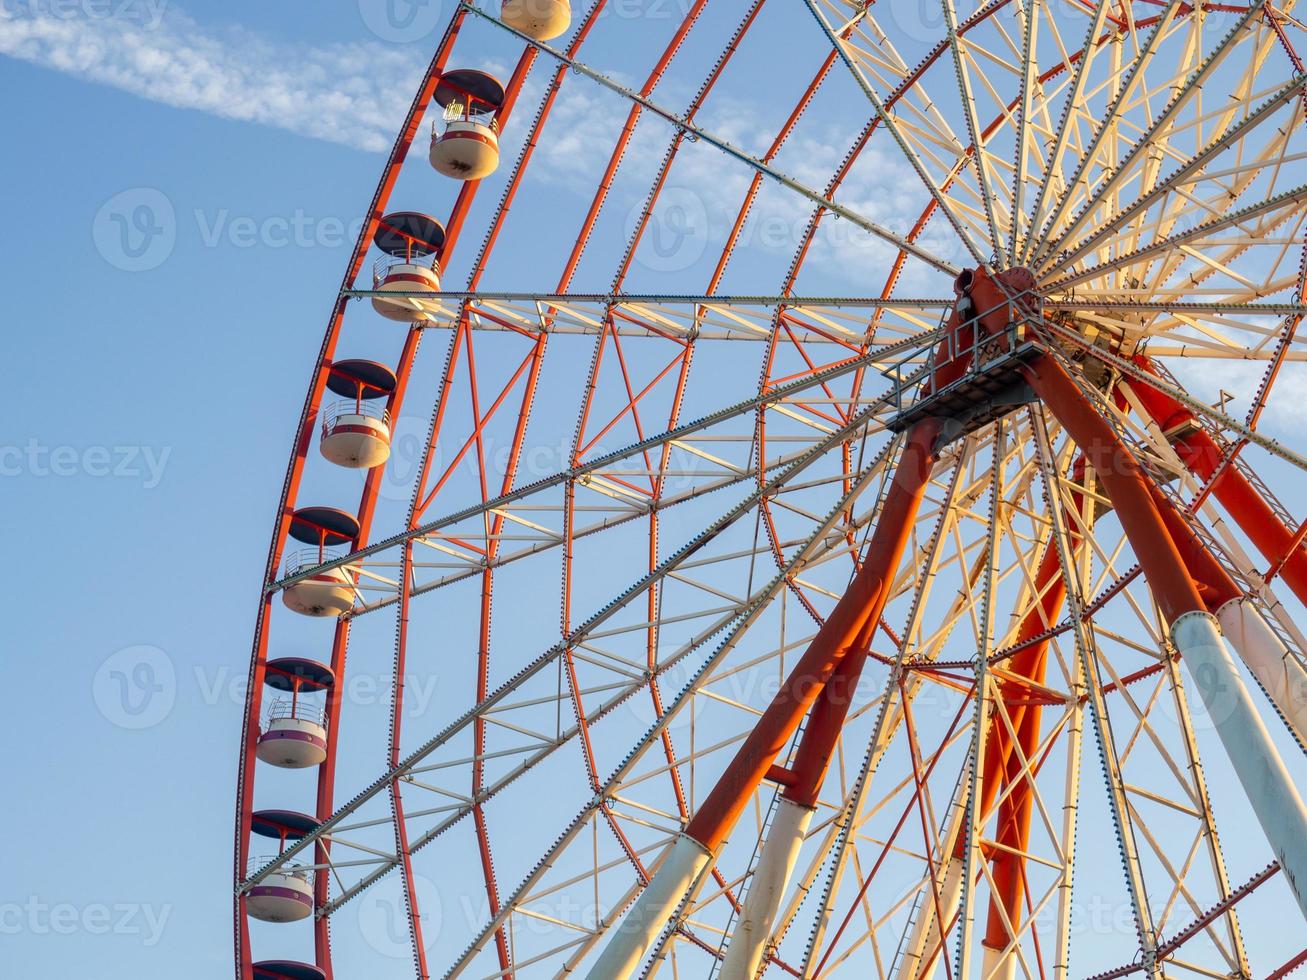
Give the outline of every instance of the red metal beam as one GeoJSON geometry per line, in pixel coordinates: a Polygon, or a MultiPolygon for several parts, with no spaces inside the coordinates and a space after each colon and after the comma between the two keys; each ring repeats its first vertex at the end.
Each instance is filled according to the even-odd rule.
{"type": "MultiPolygon", "coordinates": [[[[1212,483],[1212,491],[1225,509],[1275,570],[1279,572],[1299,600],[1307,604],[1307,550],[1293,528],[1287,527],[1257,489],[1235,465],[1223,465],[1226,453],[1197,422],[1191,411],[1163,392],[1148,384],[1134,384],[1131,389],[1164,433],[1175,433],[1170,438],[1180,458],[1195,475],[1212,483]]],[[[1141,354],[1134,359],[1139,366],[1153,373],[1152,362],[1141,354]]]]}
{"type": "MultiPolygon", "coordinates": [[[[870,623],[878,622],[936,460],[935,444],[940,422],[924,418],[911,429],[861,568],[715,786],[687,825],[685,833],[713,852],[729,834],[741,812],[771,766],[823,692],[828,681],[870,623]]],[[[849,705],[833,698],[815,712],[804,733],[794,767],[797,782],[806,788],[816,784],[829,762],[829,753],[849,705]]]]}

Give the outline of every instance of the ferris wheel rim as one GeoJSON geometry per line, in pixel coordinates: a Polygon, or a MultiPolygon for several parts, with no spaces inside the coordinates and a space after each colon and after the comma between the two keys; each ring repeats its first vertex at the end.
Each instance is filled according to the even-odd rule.
{"type": "MultiPolygon", "coordinates": [[[[336,312],[334,316],[335,325],[328,330],[328,340],[329,342],[333,331],[339,327],[339,317],[343,312],[344,306],[349,298],[361,298],[369,294],[365,291],[354,290],[350,289],[352,276],[347,275],[345,284],[337,301],[336,312]]],[[[475,302],[483,300],[501,300],[506,297],[490,295],[484,296],[473,290],[459,296],[461,300],[459,318],[464,319],[475,302]]],[[[1232,431],[1238,432],[1242,436],[1253,442],[1260,440],[1265,441],[1265,439],[1248,426],[1244,426],[1227,417],[1222,411],[1220,422],[1232,431]],[[1232,425],[1225,425],[1232,422],[1232,425]]],[[[900,263],[906,255],[912,255],[946,271],[953,272],[958,270],[950,264],[941,264],[926,255],[918,254],[919,250],[912,248],[901,248],[898,254],[900,263]]],[[[552,294],[522,294],[521,298],[533,299],[538,303],[548,303],[555,299],[575,301],[575,297],[570,296],[566,291],[552,294]]],[[[265,590],[263,600],[265,604],[268,598],[277,587],[283,587],[288,583],[288,579],[273,582],[273,570],[276,564],[270,552],[269,567],[269,574],[264,580],[271,584],[265,590]]],[[[462,4],[456,13],[455,18],[451,23],[457,24],[465,13],[471,11],[487,19],[493,19],[483,12],[467,4],[462,4]]],[[[955,59],[959,57],[957,38],[957,33],[959,26],[955,21],[950,28],[950,42],[949,47],[955,59]]],[[[612,294],[600,297],[591,293],[593,299],[602,301],[607,305],[612,305],[610,301],[618,300],[631,301],[632,297],[627,297],[615,290],[612,294]]],[[[398,744],[399,721],[395,720],[392,724],[392,760],[397,757],[399,751],[398,744]]],[[[824,210],[830,210],[838,214],[843,205],[837,205],[833,208],[827,207],[835,202],[827,201],[825,205],[818,203],[818,213],[824,210]]],[[[1287,311],[1283,315],[1287,318],[1292,318],[1299,315],[1297,308],[1292,304],[1288,304],[1283,308],[1287,311]]],[[[777,310],[786,305],[789,298],[785,294],[788,289],[779,296],[775,297],[777,310]]],[[[402,814],[395,819],[396,834],[402,833],[404,821],[402,814]]],[[[321,568],[339,567],[346,563],[349,559],[340,559],[333,565],[329,563],[324,563],[321,568]]],[[[713,299],[720,300],[724,297],[715,297],[710,293],[696,299],[705,301],[702,305],[708,305],[706,301],[713,299]]],[[[407,858],[409,854],[407,846],[399,843],[396,850],[407,858]]],[[[565,67],[575,69],[579,65],[573,60],[569,59],[563,63],[565,67]]],[[[409,575],[405,572],[400,575],[405,588],[409,585],[409,575]]],[[[313,392],[311,388],[309,398],[306,402],[305,417],[309,414],[309,403],[313,398],[313,392]]],[[[398,781],[392,781],[395,788],[394,798],[398,808],[398,781]]],[[[241,825],[240,806],[238,801],[238,836],[241,835],[241,825]]],[[[997,2],[987,5],[986,9],[992,8],[997,9],[1005,4],[1001,2],[997,2]]],[[[700,138],[712,135],[700,128],[696,134],[700,138]]],[[[992,227],[998,227],[994,215],[990,213],[989,220],[992,227]]],[[[259,631],[261,635],[264,610],[261,605],[259,631]]],[[[482,256],[477,259],[477,271],[481,268],[485,253],[483,252],[482,256]]],[[[911,244],[911,240],[906,239],[895,242],[901,246],[911,244]]],[[[883,306],[888,306],[891,301],[887,295],[881,301],[883,306]]],[[[242,880],[243,868],[238,869],[237,878],[239,884],[242,880]]],[[[801,255],[796,261],[795,273],[797,268],[802,265],[803,260],[801,255]]],[[[405,544],[403,554],[408,555],[412,546],[405,544]]],[[[415,944],[415,955],[421,955],[418,951],[421,947],[420,941],[415,944]]],[[[924,228],[928,219],[928,215],[924,215],[920,226],[924,228]]],[[[362,258],[362,253],[356,249],[357,255],[355,266],[362,258]]],[[[287,484],[287,489],[289,489],[292,477],[288,469],[287,484]]],[[[758,473],[758,480],[762,482],[763,470],[760,466],[758,473]]],[[[815,2],[809,0],[809,7],[816,13],[815,2]]],[[[342,621],[345,625],[344,630],[347,635],[349,618],[342,621]]],[[[420,964],[419,968],[422,975],[426,975],[425,966],[420,964]]],[[[684,132],[694,132],[692,123],[689,127],[684,128],[684,132]]],[[[416,510],[418,502],[415,494],[412,510],[416,510]]],[[[287,495],[284,491],[282,508],[284,511],[287,495]]],[[[409,916],[416,918],[417,913],[411,908],[409,916]]],[[[273,552],[277,550],[277,541],[274,535],[273,552]]],[[[411,877],[411,873],[406,868],[405,875],[406,880],[411,877]]],[[[945,4],[946,12],[951,12],[951,4],[945,4]]],[[[410,884],[409,889],[410,901],[413,897],[412,888],[410,884]]],[[[548,51],[545,47],[536,44],[537,49],[548,51]]],[[[294,469],[295,459],[293,455],[290,468],[294,469]]],[[[887,286],[886,293],[892,291],[892,284],[887,286]]],[[[976,128],[974,119],[970,120],[973,130],[976,128]]],[[[238,925],[238,956],[240,947],[239,930],[238,925]]],[[[1249,17],[1251,17],[1254,7],[1249,7],[1249,17]]],[[[1297,460],[1291,460],[1297,465],[1305,465],[1297,460]]],[[[256,660],[257,654],[258,637],[256,634],[256,660]]],[[[1074,303],[1075,299],[1070,299],[1063,302],[1074,303]]],[[[238,840],[238,855],[242,846],[238,840]]],[[[1175,394],[1175,389],[1168,389],[1169,393],[1175,394]]],[[[399,710],[398,705],[395,712],[397,720],[399,710]]],[[[247,715],[246,727],[249,728],[249,721],[247,715]]],[[[650,108],[654,105],[651,103],[644,108],[650,108]]],[[[1158,382],[1159,386],[1165,385],[1165,382],[1158,382]]],[[[1054,280],[1054,286],[1058,284],[1059,280],[1054,280]]],[[[774,331],[772,340],[767,343],[774,342],[774,331]]],[[[1297,198],[1291,202],[1297,204],[1297,198]]],[[[324,351],[328,345],[324,342],[324,351]]],[[[765,410],[760,413],[765,417],[765,410]]],[[[764,388],[766,383],[766,379],[764,375],[764,388]]],[[[640,302],[637,296],[634,301],[640,302]]],[[[415,336],[418,331],[414,327],[415,336]]],[[[496,220],[496,225],[499,219],[497,215],[496,220]]],[[[1209,231],[1210,227],[1202,230],[1209,231]]],[[[383,178],[383,185],[387,179],[383,178]]],[[[1136,374],[1143,373],[1136,370],[1136,374]]],[[[240,900],[238,896],[238,910],[240,900]]],[[[936,300],[935,302],[948,302],[936,300]]],[[[450,36],[447,32],[446,39],[450,36]]],[[[513,179],[516,180],[516,172],[513,179]]],[[[941,210],[947,211],[947,207],[941,210]]],[[[1167,304],[1171,307],[1175,304],[1167,304]]],[[[303,437],[299,442],[303,443],[303,437]]],[[[894,277],[898,276],[896,271],[894,277]]],[[[1223,306],[1222,310],[1228,308],[1223,306]]],[[[366,509],[361,507],[360,511],[366,509]]],[[[252,674],[254,668],[252,663],[252,674]]],[[[442,49],[445,43],[442,42],[442,49]]],[[[430,78],[430,71],[427,76],[430,78]]],[[[413,344],[416,346],[416,339],[413,344]]],[[[1086,275],[1082,271],[1081,275],[1086,275]]],[[[900,300],[895,302],[905,302],[900,300]]],[[[1265,387],[1269,389],[1269,384],[1265,387]]],[[[584,70],[581,74],[585,74],[584,70]]],[[[322,360],[320,357],[320,365],[322,360]]],[[[778,543],[774,541],[774,545],[778,543]]]]}

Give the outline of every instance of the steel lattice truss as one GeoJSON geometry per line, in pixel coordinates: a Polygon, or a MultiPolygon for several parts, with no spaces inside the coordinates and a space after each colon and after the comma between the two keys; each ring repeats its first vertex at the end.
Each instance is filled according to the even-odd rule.
{"type": "MultiPolygon", "coordinates": [[[[999,0],[975,4],[688,2],[666,20],[626,20],[601,1],[574,11],[570,35],[540,43],[466,2],[454,11],[393,148],[334,307],[298,427],[260,593],[237,794],[236,961],[240,980],[271,956],[316,962],[327,976],[586,976],[637,918],[713,790],[738,778],[740,753],[873,560],[925,416],[942,427],[863,648],[865,656],[761,935],[746,908],[800,777],[813,714],[785,732],[765,779],[740,785],[738,813],[692,886],[675,895],[628,976],[736,977],[727,950],[753,940],[763,977],[1281,976],[1305,960],[1307,931],[1282,868],[1303,853],[1270,830],[1196,668],[1097,447],[1030,377],[1056,370],[1165,515],[1206,611],[1235,598],[1283,654],[1275,676],[1237,666],[1288,778],[1304,777],[1301,677],[1307,677],[1307,526],[1300,493],[1306,462],[1273,421],[1296,401],[1307,303],[1307,79],[1293,4],[999,0]],[[411,147],[447,69],[516,56],[498,118],[506,153],[494,177],[450,186],[443,291],[379,292],[362,269],[380,217],[439,186],[411,147]],[[346,347],[380,357],[384,336],[398,380],[388,412],[420,420],[411,470],[395,494],[383,467],[367,471],[358,504],[312,448],[330,366],[346,347]],[[332,666],[327,759],[298,790],[256,759],[266,666],[284,643],[332,666]],[[941,377],[966,314],[971,269],[1000,280],[1012,343],[992,360],[1018,398],[985,397],[983,415],[940,401],[941,377]],[[295,509],[326,502],[357,514],[361,532],[346,550],[284,563],[295,509]],[[291,867],[315,871],[312,928],[252,922],[248,895],[291,867]],[[354,603],[338,620],[304,621],[276,600],[302,581],[345,573],[354,603]],[[277,858],[251,858],[251,819],[269,806],[312,813],[316,828],[283,841],[277,858]],[[690,199],[710,218],[700,259],[668,268],[658,237],[690,199]],[[397,904],[404,960],[366,959],[380,948],[351,917],[378,894],[397,904]],[[394,678],[370,731],[343,690],[348,657],[394,678]],[[750,237],[767,214],[797,215],[780,261],[750,237]],[[587,159],[561,185],[549,147],[570,137],[587,159]],[[378,327],[377,298],[412,310],[408,326],[378,327]],[[440,677],[432,702],[415,701],[413,677],[440,677]]],[[[975,342],[968,379],[993,352],[975,342]]]]}

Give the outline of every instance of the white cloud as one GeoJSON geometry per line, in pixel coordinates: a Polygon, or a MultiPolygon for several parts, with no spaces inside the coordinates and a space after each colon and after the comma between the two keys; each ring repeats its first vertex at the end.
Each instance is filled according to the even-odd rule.
{"type": "Polygon", "coordinates": [[[207,112],[228,119],[261,124],[370,151],[387,150],[424,66],[409,52],[372,42],[315,47],[274,41],[240,28],[205,29],[172,8],[163,16],[128,17],[57,16],[41,4],[0,4],[0,54],[118,89],[170,106],[207,112]]]}
{"type": "MultiPolygon", "coordinates": [[[[176,107],[277,128],[374,152],[388,150],[425,64],[409,46],[396,47],[369,41],[317,47],[272,39],[243,28],[199,25],[165,0],[113,0],[131,7],[136,16],[62,16],[45,0],[0,0],[0,54],[176,107]]],[[[592,83],[565,85],[553,109],[548,138],[536,146],[533,178],[589,199],[630,105],[592,83]]],[[[723,244],[752,176],[750,169],[715,152],[684,146],[669,183],[700,198],[708,215],[707,245],[723,244]]],[[[903,166],[896,158],[884,159],[871,147],[865,165],[853,169],[838,197],[870,218],[898,227],[911,225],[914,196],[902,194],[903,166]]],[[[740,251],[761,250],[789,255],[797,247],[813,203],[792,192],[775,193],[769,186],[755,203],[740,251]],[[786,231],[778,235],[758,231],[769,223],[786,231]]],[[[637,162],[661,159],[673,131],[646,113],[617,173],[611,207],[639,208],[648,189],[652,169],[637,162]]],[[[892,247],[846,224],[828,221],[819,230],[813,254],[822,269],[863,269],[892,258],[892,247]]],[[[702,115],[706,127],[758,154],[772,141],[754,105],[727,96],[702,115]]],[[[823,187],[844,152],[834,131],[795,136],[786,166],[816,190],[823,187]]],[[[515,159],[531,116],[522,109],[505,134],[505,162],[515,159]]],[[[524,106],[534,106],[543,92],[547,73],[532,74],[521,96],[524,106]]],[[[910,262],[904,287],[912,290],[927,272],[910,262]]],[[[924,243],[941,254],[950,254],[955,244],[946,237],[924,243]]],[[[496,63],[483,66],[505,78],[511,67],[496,63]]],[[[679,99],[664,91],[663,100],[680,107],[679,99]]]]}
{"type": "MultiPolygon", "coordinates": [[[[1167,365],[1192,396],[1216,405],[1224,393],[1231,395],[1226,406],[1226,413],[1241,420],[1250,407],[1252,396],[1259,388],[1268,366],[1266,361],[1181,358],[1167,360],[1167,365]]],[[[1289,362],[1282,367],[1268,400],[1262,422],[1264,427],[1277,435],[1296,436],[1307,423],[1307,401],[1300,396],[1307,383],[1307,365],[1300,362],[1289,362]]]]}

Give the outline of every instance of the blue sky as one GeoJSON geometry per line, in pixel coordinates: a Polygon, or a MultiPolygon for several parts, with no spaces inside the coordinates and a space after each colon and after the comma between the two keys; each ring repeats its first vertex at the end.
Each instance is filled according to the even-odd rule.
{"type": "MultiPolygon", "coordinates": [[[[0,824],[6,839],[3,901],[23,908],[9,914],[0,954],[5,975],[64,976],[92,969],[105,979],[180,972],[212,978],[230,974],[230,841],[240,704],[223,685],[243,680],[267,534],[307,373],[353,238],[331,230],[355,220],[380,167],[375,145],[368,149],[150,100],[70,73],[0,56],[0,95],[7,132],[0,149],[6,215],[29,234],[3,236],[2,259],[20,288],[4,301],[5,358],[13,368],[4,443],[24,449],[3,481],[5,551],[30,557],[5,578],[13,607],[4,660],[13,697],[4,724],[15,784],[0,824]],[[167,199],[175,213],[175,245],[155,269],[124,273],[96,250],[95,217],[116,194],[145,187],[167,199]],[[99,668],[112,654],[140,646],[156,648],[175,675],[148,728],[133,731],[116,723],[114,680],[99,668]],[[307,245],[278,246],[277,227],[308,219],[307,245]],[[243,218],[274,234],[232,238],[230,222],[243,218]]],[[[279,52],[354,42],[367,34],[354,6],[324,17],[322,4],[225,4],[222,23],[193,24],[186,15],[208,16],[205,6],[170,10],[164,28],[223,38],[249,28],[279,52]]],[[[84,42],[117,26],[73,19],[84,42]]],[[[381,87],[358,101],[385,96],[402,106],[408,91],[381,87]]],[[[412,73],[426,59],[423,50],[397,48],[412,73]]]]}
{"type": "MultiPolygon", "coordinates": [[[[7,124],[0,159],[8,233],[0,241],[7,284],[0,320],[9,372],[8,421],[0,430],[8,618],[3,662],[10,691],[4,723],[11,802],[0,815],[4,849],[0,894],[0,966],[4,975],[63,976],[92,970],[104,980],[182,972],[201,977],[229,976],[231,830],[241,693],[267,536],[307,375],[367,198],[449,2],[415,5],[411,25],[394,26],[384,15],[385,0],[230,2],[220,6],[139,0],[0,0],[0,116],[7,124]],[[160,691],[145,707],[121,697],[129,675],[134,688],[160,691]]],[[[587,177],[568,172],[578,147],[552,146],[558,192],[579,200],[587,177]]],[[[504,247],[504,270],[531,258],[528,235],[504,247]]],[[[526,283],[498,271],[495,284],[552,288],[553,265],[526,283]]],[[[545,211],[526,219],[533,233],[567,238],[545,211]]],[[[752,274],[771,284],[787,253],[779,249],[752,274]]],[[[640,269],[645,284],[670,281],[676,270],[640,269]]],[[[600,249],[622,238],[620,223],[599,231],[600,249]]],[[[1287,432],[1290,416],[1271,419],[1272,432],[1287,432]]],[[[758,93],[765,103],[769,76],[758,70],[758,93]]],[[[582,122],[598,101],[571,108],[582,122]]],[[[402,954],[387,977],[408,974],[402,954]]],[[[753,119],[723,121],[745,131],[753,119]]],[[[379,340],[397,350],[398,332],[379,340]]],[[[344,928],[369,930],[348,916],[344,928]]]]}

